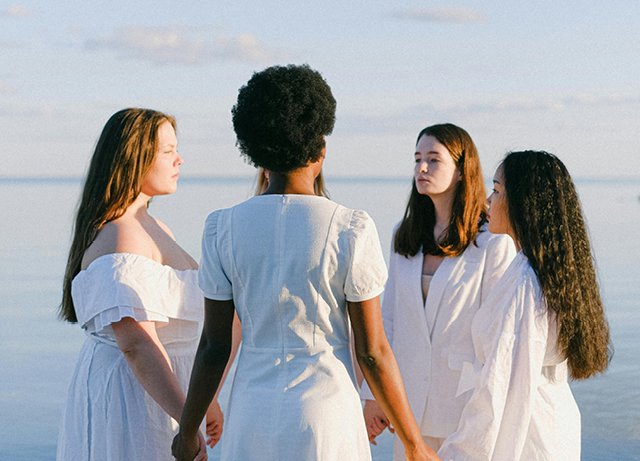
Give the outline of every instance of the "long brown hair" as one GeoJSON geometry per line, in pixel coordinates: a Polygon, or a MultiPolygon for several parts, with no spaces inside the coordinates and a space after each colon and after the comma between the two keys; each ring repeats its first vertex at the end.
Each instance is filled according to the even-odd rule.
{"type": "Polygon", "coordinates": [[[450,257],[460,255],[475,238],[486,218],[486,192],[477,149],[470,135],[464,129],[449,123],[430,126],[422,130],[417,137],[416,144],[422,136],[432,136],[448,149],[461,174],[461,179],[456,188],[450,221],[444,237],[440,242],[436,242],[433,230],[435,225],[435,209],[431,198],[418,192],[414,180],[412,180],[412,188],[407,206],[401,223],[394,237],[394,251],[407,257],[416,255],[421,248],[424,253],[450,257]]]}
{"type": "Polygon", "coordinates": [[[103,225],[122,216],[126,210],[140,194],[143,180],[153,163],[157,149],[157,134],[159,126],[168,121],[176,129],[176,123],[173,117],[154,110],[135,108],[128,108],[120,111],[112,115],[105,125],[97,142],[86,177],[74,224],[73,237],[69,253],[63,284],[63,294],[59,314],[62,319],[72,323],[78,322],[71,294],[71,284],[74,277],[80,272],[82,259],[85,251],[95,239],[103,225]]]}
{"type": "Polygon", "coordinates": [[[555,155],[542,151],[523,151],[508,153],[502,164],[509,218],[517,240],[538,278],[548,309],[555,313],[558,326],[558,347],[566,355],[571,376],[575,379],[584,379],[606,370],[611,354],[609,329],[602,304],[589,237],[577,192],[565,165],[555,155]]]}

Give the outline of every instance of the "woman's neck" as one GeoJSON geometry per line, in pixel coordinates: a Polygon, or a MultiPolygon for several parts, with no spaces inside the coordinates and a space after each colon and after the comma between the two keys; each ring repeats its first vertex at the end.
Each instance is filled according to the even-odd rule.
{"type": "Polygon", "coordinates": [[[127,208],[123,216],[127,216],[138,219],[148,216],[148,203],[151,197],[141,192],[131,205],[127,208]]]}
{"type": "Polygon", "coordinates": [[[269,179],[269,186],[263,195],[274,194],[287,194],[310,195],[315,195],[314,184],[316,173],[307,167],[303,167],[286,173],[282,173],[270,172],[269,179]]]}
{"type": "Polygon", "coordinates": [[[453,195],[449,196],[444,196],[430,197],[434,205],[435,214],[434,235],[435,240],[438,241],[441,235],[445,233],[450,224],[453,204],[453,195]]]}

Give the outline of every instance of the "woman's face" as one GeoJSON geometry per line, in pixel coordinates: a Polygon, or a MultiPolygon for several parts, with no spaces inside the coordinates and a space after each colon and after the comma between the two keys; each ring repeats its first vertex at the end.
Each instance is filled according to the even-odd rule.
{"type": "Polygon", "coordinates": [[[433,199],[439,196],[451,195],[455,194],[456,187],[461,178],[460,173],[448,149],[432,136],[423,135],[417,142],[415,155],[415,169],[414,173],[415,183],[418,192],[423,195],[427,195],[433,199]]]}
{"type": "Polygon", "coordinates": [[[503,168],[501,164],[496,170],[494,175],[492,192],[487,200],[488,206],[488,216],[489,223],[488,227],[489,231],[495,234],[509,234],[515,242],[515,237],[508,213],[508,203],[504,185],[503,168]]]}
{"type": "Polygon", "coordinates": [[[177,140],[175,131],[170,122],[166,121],[159,126],[158,131],[158,148],[152,166],[143,181],[142,188],[143,193],[149,196],[161,195],[174,193],[176,191],[180,165],[184,162],[177,150],[177,140]]]}

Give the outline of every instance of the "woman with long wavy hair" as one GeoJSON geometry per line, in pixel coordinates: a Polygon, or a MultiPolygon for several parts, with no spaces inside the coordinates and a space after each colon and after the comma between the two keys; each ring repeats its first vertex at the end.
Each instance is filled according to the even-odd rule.
{"type": "MultiPolygon", "coordinates": [[[[65,274],[60,315],[63,320],[81,325],[86,336],[69,389],[58,441],[57,460],[170,460],[170,443],[176,432],[197,345],[203,314],[202,295],[197,282],[197,264],[176,242],[167,226],[149,214],[148,205],[153,196],[175,193],[182,159],[178,152],[174,117],[153,110],[132,108],[116,112],[107,122],[96,145],[86,178],[76,217],[73,238],[65,274]]],[[[210,444],[220,437],[222,416],[215,403],[208,412],[210,444]]],[[[199,457],[206,457],[204,442],[200,437],[199,457]]]]}
{"type": "Polygon", "coordinates": [[[585,379],[606,370],[610,356],[609,329],[604,313],[586,226],[577,192],[566,167],[555,155],[539,151],[510,152],[495,172],[493,191],[489,198],[489,228],[491,232],[510,235],[520,252],[474,317],[472,327],[475,361],[466,367],[460,382],[459,391],[472,390],[472,394],[462,414],[458,430],[446,440],[440,452],[443,460],[554,460],[571,461],[580,459],[580,414],[568,384],[568,379],[585,379]]]}
{"type": "MultiPolygon", "coordinates": [[[[428,126],[419,133],[413,156],[415,162],[411,192],[404,216],[394,233],[390,258],[389,276],[382,305],[385,331],[391,344],[404,380],[411,409],[420,426],[423,439],[436,451],[444,439],[456,430],[461,413],[469,394],[458,395],[456,389],[463,363],[474,357],[470,330],[472,317],[516,254],[510,237],[490,233],[486,229],[486,193],[477,150],[471,136],[461,127],[448,123],[428,126]]],[[[365,384],[360,395],[366,400],[364,410],[368,433],[371,441],[390,423],[365,384]]],[[[404,456],[396,440],[393,460],[403,460],[404,456]]]]}

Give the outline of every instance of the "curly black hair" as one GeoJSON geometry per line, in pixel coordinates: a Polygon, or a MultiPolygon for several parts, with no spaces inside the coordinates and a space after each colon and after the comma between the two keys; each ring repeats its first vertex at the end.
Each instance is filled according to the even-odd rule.
{"type": "Polygon", "coordinates": [[[318,160],[325,145],[324,137],[332,132],[335,121],[336,102],[329,86],[319,72],[312,69],[307,65],[287,65],[270,67],[253,75],[246,85],[240,88],[236,104],[232,109],[234,129],[237,137],[237,144],[242,154],[251,164],[276,172],[285,173],[304,166],[311,162],[318,160]]]}
{"type": "Polygon", "coordinates": [[[558,345],[566,355],[571,376],[575,379],[584,379],[601,372],[607,368],[611,354],[609,327],[606,319],[598,285],[594,261],[587,228],[578,195],[573,182],[565,166],[555,155],[542,151],[509,152],[502,163],[505,189],[508,205],[508,213],[515,235],[539,280],[548,308],[555,313],[558,325],[558,345]]]}

